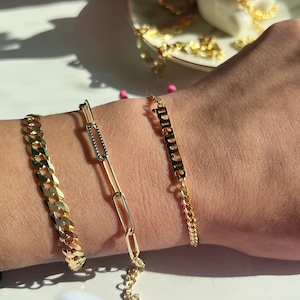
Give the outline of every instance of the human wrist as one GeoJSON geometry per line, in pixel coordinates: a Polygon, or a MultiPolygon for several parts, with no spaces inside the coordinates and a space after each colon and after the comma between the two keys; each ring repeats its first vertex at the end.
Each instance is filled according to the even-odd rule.
{"type": "MultiPolygon", "coordinates": [[[[94,117],[99,126],[110,154],[110,159],[123,191],[126,195],[129,207],[135,220],[137,233],[139,237],[141,251],[164,248],[186,243],[186,235],[182,233],[182,226],[181,217],[178,205],[171,195],[166,191],[170,183],[168,168],[168,162],[165,158],[165,153],[160,141],[153,129],[151,124],[145,116],[145,99],[137,99],[117,102],[93,108],[94,117]],[[135,139],[138,143],[131,143],[135,139]]],[[[76,200],[78,194],[86,192],[85,210],[78,216],[78,204],[69,203],[72,211],[76,210],[77,218],[76,222],[82,245],[86,244],[86,253],[93,256],[106,255],[126,252],[126,245],[124,241],[118,218],[109,195],[109,186],[97,163],[93,158],[93,151],[89,146],[84,125],[78,112],[62,116],[52,116],[61,120],[50,121],[50,123],[64,123],[71,135],[72,143],[72,157],[60,155],[56,164],[62,168],[71,170],[76,174],[81,174],[78,178],[65,178],[68,191],[71,186],[77,187],[70,191],[68,198],[76,200]],[[93,235],[89,232],[82,232],[82,228],[86,229],[88,227],[96,231],[95,235],[99,241],[92,245],[93,235]],[[65,119],[69,119],[68,126],[65,119]],[[97,232],[95,228],[100,228],[97,232]]],[[[52,136],[48,138],[57,140],[58,136],[52,136]]],[[[60,151],[65,152],[62,148],[60,151]]]]}
{"type": "Polygon", "coordinates": [[[172,120],[172,124],[184,163],[187,176],[186,180],[190,191],[197,220],[199,233],[200,243],[209,244],[218,244],[222,238],[220,231],[222,227],[221,222],[216,222],[215,216],[222,213],[222,209],[219,209],[220,193],[224,187],[222,183],[218,182],[219,177],[223,176],[226,171],[223,160],[213,148],[215,142],[220,142],[221,138],[216,130],[209,125],[206,112],[204,108],[204,104],[208,99],[205,95],[204,89],[201,93],[198,87],[197,91],[192,89],[179,91],[179,92],[162,96],[163,101],[167,105],[170,116],[172,120]]]}
{"type": "MultiPolygon", "coordinates": [[[[295,227],[299,219],[299,196],[298,181],[300,170],[297,162],[299,158],[299,144],[297,132],[300,128],[297,119],[299,107],[293,99],[277,98],[272,98],[262,101],[260,93],[260,86],[249,92],[247,82],[239,81],[238,76],[234,77],[235,67],[230,65],[222,67],[221,77],[210,75],[194,89],[193,107],[199,107],[193,114],[198,116],[199,133],[198,144],[202,155],[193,157],[200,162],[200,168],[204,173],[198,175],[198,180],[206,180],[203,184],[206,188],[205,212],[207,216],[207,220],[209,243],[229,247],[251,255],[264,257],[294,259],[299,257],[296,250],[299,245],[295,227]],[[232,93],[232,81],[233,77],[238,93],[232,93]],[[230,77],[227,72],[233,73],[230,77]],[[206,157],[207,161],[201,158],[206,157]]],[[[243,74],[237,73],[243,77],[247,76],[245,69],[243,74]]]]}

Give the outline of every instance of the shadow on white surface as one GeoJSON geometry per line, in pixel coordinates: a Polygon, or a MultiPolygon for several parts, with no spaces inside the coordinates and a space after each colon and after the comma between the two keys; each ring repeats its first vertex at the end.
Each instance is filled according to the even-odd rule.
{"type": "MultiPolygon", "coordinates": [[[[227,248],[205,245],[203,245],[198,249],[186,246],[163,250],[144,252],[142,255],[147,267],[145,271],[154,273],[203,277],[235,277],[265,275],[295,275],[300,274],[300,261],[291,261],[275,260],[251,257],[227,248]]],[[[2,273],[1,288],[30,289],[38,289],[44,286],[54,285],[65,282],[84,282],[93,279],[99,273],[115,273],[126,269],[128,260],[128,256],[124,254],[115,256],[91,259],[87,263],[83,270],[76,273],[69,271],[64,263],[55,263],[30,267],[22,269],[7,271],[2,273]]]]}
{"type": "Polygon", "coordinates": [[[76,33],[78,42],[75,46],[75,52],[79,61],[91,74],[91,87],[95,87],[99,86],[104,82],[108,85],[114,87],[119,90],[125,87],[130,93],[138,95],[145,95],[153,82],[156,88],[160,83],[161,93],[167,92],[166,85],[167,82],[175,84],[180,88],[186,87],[198,81],[205,73],[183,67],[179,65],[169,62],[164,79],[160,78],[152,74],[148,65],[141,60],[139,52],[136,47],[136,40],[128,19],[127,12],[126,1],[117,6],[113,2],[105,1],[90,0],[86,6],[79,14],[77,20],[76,33]],[[186,71],[183,74],[182,70],[186,71]]]}
{"type": "MultiPolygon", "coordinates": [[[[136,48],[136,42],[127,15],[126,1],[120,1],[117,6],[113,1],[107,1],[89,0],[76,17],[47,20],[52,29],[41,32],[23,39],[10,37],[5,31],[0,34],[0,60],[17,59],[26,59],[55,58],[75,54],[76,58],[65,67],[70,67],[87,70],[90,75],[90,81],[86,84],[95,89],[108,86],[121,90],[125,88],[130,93],[136,95],[146,95],[154,89],[156,93],[167,93],[167,84],[175,84],[179,88],[184,88],[199,80],[204,75],[200,72],[170,62],[165,75],[163,79],[152,74],[148,66],[142,61],[136,48]]],[[[0,10],[13,7],[32,5],[34,1],[22,0],[0,2],[0,10]]],[[[53,2],[44,0],[38,4],[43,4],[53,2]]]]}

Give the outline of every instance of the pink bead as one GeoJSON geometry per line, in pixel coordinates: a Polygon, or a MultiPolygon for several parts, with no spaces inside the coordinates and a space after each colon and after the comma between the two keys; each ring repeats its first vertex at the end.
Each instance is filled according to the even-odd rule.
{"type": "Polygon", "coordinates": [[[168,93],[171,93],[177,91],[177,87],[174,85],[169,85],[168,88],[168,93]]]}
{"type": "Polygon", "coordinates": [[[128,98],[128,96],[126,90],[121,90],[119,95],[120,97],[120,99],[124,99],[128,98]]]}

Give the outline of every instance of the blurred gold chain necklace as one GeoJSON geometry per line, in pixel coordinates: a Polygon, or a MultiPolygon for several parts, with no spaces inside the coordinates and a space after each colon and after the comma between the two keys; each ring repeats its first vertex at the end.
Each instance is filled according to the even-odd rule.
{"type": "Polygon", "coordinates": [[[279,7],[279,5],[275,3],[269,10],[264,11],[258,8],[256,8],[252,2],[247,0],[237,0],[238,4],[240,4],[252,18],[254,27],[258,30],[260,34],[263,33],[264,29],[260,23],[262,22],[260,21],[268,20],[275,17],[277,14],[279,7]]]}
{"type": "MultiPolygon", "coordinates": [[[[181,52],[195,56],[200,58],[217,60],[223,58],[224,52],[219,47],[214,37],[207,34],[202,35],[195,41],[184,42],[178,41],[171,43],[167,42],[175,36],[180,34],[194,22],[197,18],[198,14],[192,11],[187,13],[183,13],[179,20],[171,27],[159,30],[156,26],[147,24],[142,24],[140,28],[135,29],[135,33],[137,38],[137,47],[140,52],[140,56],[150,67],[153,73],[160,76],[163,76],[166,66],[166,58],[172,57],[175,52],[181,52]],[[147,45],[145,41],[145,37],[157,39],[161,39],[161,45],[157,49],[157,54],[153,57],[148,50],[147,45]]],[[[173,13],[174,6],[170,11],[173,13]]],[[[187,0],[191,4],[192,0],[187,0]]],[[[164,6],[161,7],[170,9],[164,6]]]]}
{"type": "MultiPolygon", "coordinates": [[[[168,40],[179,34],[192,24],[196,18],[196,14],[192,12],[195,4],[195,0],[178,0],[174,1],[168,0],[157,0],[157,3],[163,8],[168,10],[173,14],[181,17],[176,23],[176,24],[168,28],[160,30],[156,26],[152,26],[148,24],[142,24],[140,28],[135,30],[135,32],[137,39],[137,47],[140,51],[140,56],[150,67],[153,73],[162,77],[166,66],[166,58],[171,57],[174,52],[182,52],[196,56],[200,58],[217,60],[223,58],[225,53],[219,47],[215,38],[208,34],[202,35],[197,41],[183,42],[178,41],[169,45],[168,40]],[[161,46],[157,48],[158,53],[154,58],[148,50],[145,40],[146,36],[151,38],[160,39],[162,42],[161,46]]],[[[262,21],[271,19],[276,16],[279,8],[278,4],[274,4],[270,9],[265,11],[258,8],[249,0],[237,0],[237,4],[241,6],[252,18],[254,28],[261,34],[265,30],[261,24],[262,21]]],[[[256,39],[248,36],[234,41],[233,46],[234,47],[239,50],[245,46],[253,42],[256,39]]]]}
{"type": "MultiPolygon", "coordinates": [[[[268,10],[264,11],[254,6],[254,5],[251,1],[247,0],[237,0],[237,3],[241,5],[252,19],[253,25],[256,30],[257,30],[259,35],[261,35],[265,30],[265,29],[261,24],[262,21],[268,20],[273,18],[276,16],[279,9],[279,5],[276,3],[268,10]]],[[[240,39],[236,40],[233,44],[234,47],[240,50],[241,49],[247,45],[253,42],[255,39],[251,37],[247,37],[240,39]]]]}

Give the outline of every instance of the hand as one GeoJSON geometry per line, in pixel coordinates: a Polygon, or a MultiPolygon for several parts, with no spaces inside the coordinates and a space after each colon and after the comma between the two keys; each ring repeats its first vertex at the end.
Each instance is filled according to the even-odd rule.
{"type": "Polygon", "coordinates": [[[227,246],[255,256],[289,259],[300,259],[300,94],[300,20],[292,20],[276,24],[267,30],[260,39],[247,47],[238,55],[211,73],[200,83],[188,91],[182,91],[178,98],[185,98],[184,112],[188,117],[184,125],[186,134],[193,133],[191,143],[184,152],[194,154],[189,173],[195,181],[194,193],[200,206],[200,223],[203,228],[203,242],[227,246]]]}

